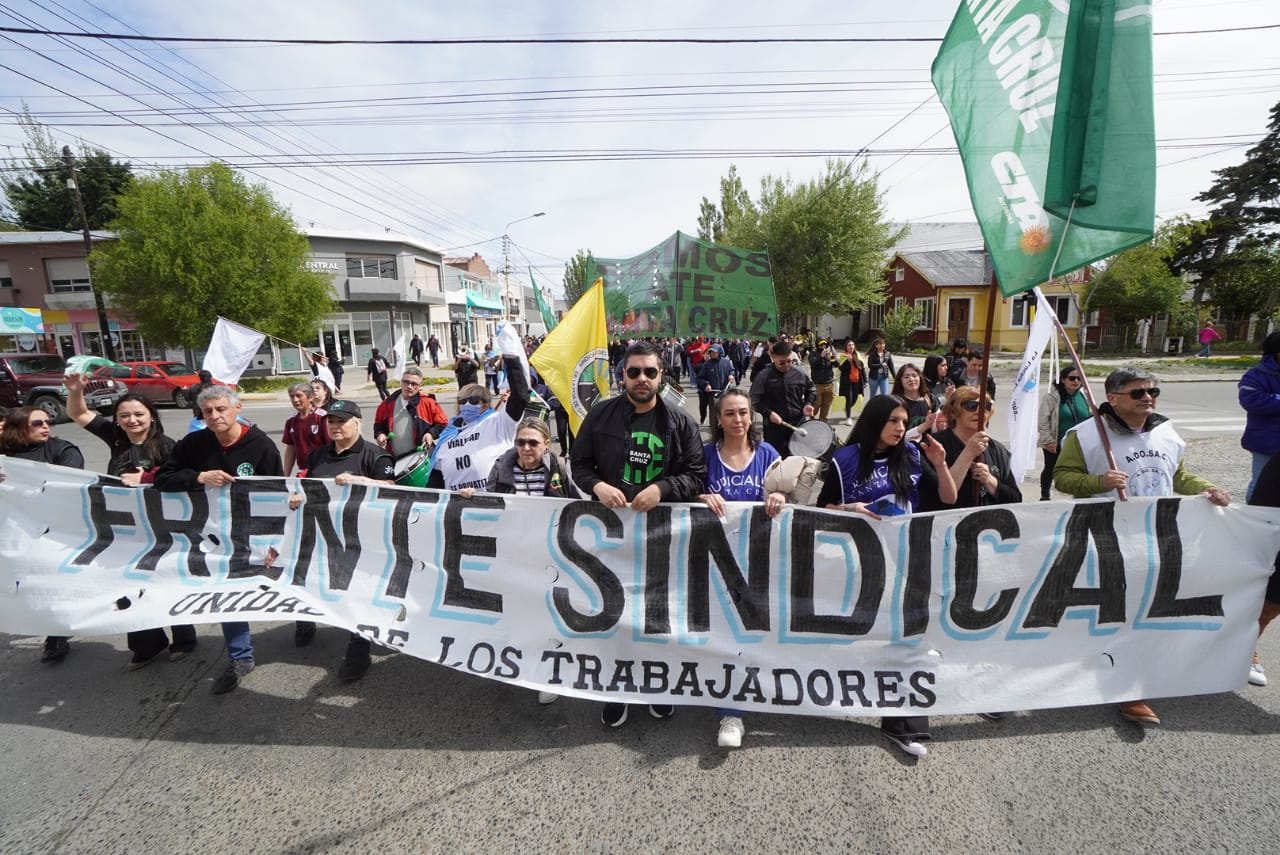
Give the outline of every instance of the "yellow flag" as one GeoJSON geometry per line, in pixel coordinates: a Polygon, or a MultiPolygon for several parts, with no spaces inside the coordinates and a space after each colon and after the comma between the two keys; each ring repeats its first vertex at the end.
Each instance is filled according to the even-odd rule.
{"type": "Polygon", "coordinates": [[[563,317],[531,356],[530,361],[566,410],[572,432],[577,433],[584,417],[594,403],[608,395],[608,344],[603,282],[599,277],[591,287],[563,317]]]}

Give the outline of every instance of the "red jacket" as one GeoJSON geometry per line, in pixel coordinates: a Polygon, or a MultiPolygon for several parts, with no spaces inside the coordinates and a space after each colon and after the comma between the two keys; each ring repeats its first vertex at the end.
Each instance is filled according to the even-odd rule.
{"type": "MultiPolygon", "coordinates": [[[[416,444],[421,445],[423,437],[428,432],[435,436],[448,422],[448,418],[435,399],[427,393],[421,393],[417,407],[416,433],[415,438],[416,444]]],[[[375,436],[390,433],[394,409],[401,401],[401,392],[397,390],[379,404],[375,414],[374,427],[375,436]]]]}

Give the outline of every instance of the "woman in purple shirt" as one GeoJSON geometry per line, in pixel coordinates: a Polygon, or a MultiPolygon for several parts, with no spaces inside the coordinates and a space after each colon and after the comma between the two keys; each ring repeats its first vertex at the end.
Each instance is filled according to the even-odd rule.
{"type": "MultiPolygon", "coordinates": [[[[704,446],[707,469],[707,492],[698,497],[719,516],[724,516],[726,502],[764,502],[768,515],[775,516],[781,511],[786,499],[782,493],[764,493],[765,472],[779,457],[778,450],[760,438],[759,428],[753,423],[754,415],[748,394],[738,388],[730,388],[713,403],[712,442],[704,446]]],[[[739,710],[718,709],[721,720],[718,733],[718,746],[725,748],[739,748],[746,730],[739,710]]]]}

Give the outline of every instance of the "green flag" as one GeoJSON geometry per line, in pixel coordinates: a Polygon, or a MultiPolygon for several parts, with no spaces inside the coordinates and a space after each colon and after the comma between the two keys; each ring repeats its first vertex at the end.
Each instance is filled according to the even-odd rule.
{"type": "Polygon", "coordinates": [[[587,267],[585,279],[603,278],[609,333],[654,336],[682,335],[765,338],[778,332],[777,309],[768,253],[706,242],[677,232],[665,241],[636,257],[623,259],[596,258],[587,267]]]}
{"type": "Polygon", "coordinates": [[[932,80],[951,121],[967,177],[970,195],[1003,295],[1010,296],[1046,282],[1051,269],[1056,277],[1151,239],[1154,227],[1155,166],[1151,44],[1152,28],[1149,0],[963,0],[932,66],[932,80]]]}
{"type": "Polygon", "coordinates": [[[538,286],[533,276],[532,268],[529,268],[529,276],[535,295],[536,302],[544,324],[548,333],[556,327],[556,319],[541,290],[538,286]]]}

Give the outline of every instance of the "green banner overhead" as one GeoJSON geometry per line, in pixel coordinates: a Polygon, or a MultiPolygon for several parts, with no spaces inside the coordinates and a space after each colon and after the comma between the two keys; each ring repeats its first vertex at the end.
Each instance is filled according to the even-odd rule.
{"type": "Polygon", "coordinates": [[[1151,6],[1149,0],[963,0],[931,69],[933,82],[950,118],[968,180],[970,195],[1003,293],[1007,296],[1025,291],[1058,276],[1151,239],[1154,225],[1155,179],[1151,6]]]}
{"type": "Polygon", "coordinates": [[[778,333],[777,310],[768,253],[705,242],[679,232],[637,257],[622,259],[597,258],[587,266],[586,282],[601,278],[604,284],[609,335],[738,337],[763,338],[778,333]]]}

